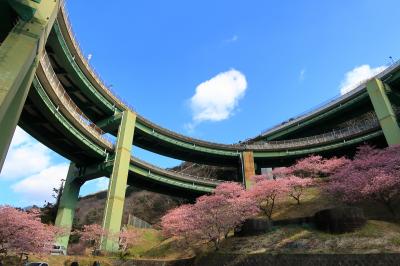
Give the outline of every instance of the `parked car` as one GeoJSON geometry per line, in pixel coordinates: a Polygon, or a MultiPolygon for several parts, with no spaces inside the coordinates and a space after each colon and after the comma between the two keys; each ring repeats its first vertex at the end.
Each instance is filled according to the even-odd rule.
{"type": "Polygon", "coordinates": [[[48,263],[44,262],[32,262],[25,264],[25,266],[49,266],[48,263]]]}
{"type": "Polygon", "coordinates": [[[58,245],[54,245],[51,251],[51,255],[66,255],[66,251],[65,247],[58,245]]]}

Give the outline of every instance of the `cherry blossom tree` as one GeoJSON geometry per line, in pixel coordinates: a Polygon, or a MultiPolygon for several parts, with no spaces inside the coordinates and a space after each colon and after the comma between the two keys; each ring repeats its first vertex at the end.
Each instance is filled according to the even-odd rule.
{"type": "Polygon", "coordinates": [[[296,176],[292,175],[293,176],[286,177],[286,183],[288,190],[288,195],[297,201],[297,204],[300,205],[300,200],[304,193],[305,189],[313,184],[313,179],[309,178],[300,178],[296,176]]]}
{"type": "Polygon", "coordinates": [[[247,192],[247,196],[251,199],[256,202],[258,206],[270,220],[271,220],[276,201],[278,198],[286,196],[288,191],[288,185],[286,179],[277,179],[275,180],[264,180],[256,182],[254,186],[247,192]]]}
{"type": "Polygon", "coordinates": [[[352,203],[367,199],[383,203],[391,213],[395,216],[394,201],[400,197],[400,145],[379,149],[375,149],[369,146],[363,146],[359,148],[354,159],[343,166],[333,175],[326,189],[330,193],[346,202],[352,203]]]}
{"type": "Polygon", "coordinates": [[[251,198],[247,197],[244,187],[239,184],[231,182],[225,182],[218,186],[212,195],[206,195],[198,198],[193,205],[189,204],[181,206],[168,212],[161,220],[161,225],[166,236],[175,236],[180,238],[190,245],[201,243],[212,243],[217,250],[222,239],[226,238],[229,232],[238,226],[248,218],[258,213],[259,210],[251,198]]]}
{"type": "Polygon", "coordinates": [[[112,237],[112,234],[111,234],[105,229],[101,226],[97,224],[91,224],[89,225],[85,225],[83,226],[81,231],[76,231],[75,233],[80,235],[80,240],[87,243],[89,247],[93,248],[93,253],[94,253],[98,250],[100,250],[101,241],[103,237],[112,237]]]}
{"type": "Polygon", "coordinates": [[[292,166],[293,172],[293,174],[299,177],[305,178],[308,177],[312,178],[319,177],[322,172],[322,171],[324,164],[324,160],[321,156],[317,155],[311,155],[307,157],[299,160],[292,166]]]}
{"type": "Polygon", "coordinates": [[[124,227],[119,234],[119,245],[122,251],[126,251],[127,249],[131,247],[137,243],[141,235],[137,230],[130,228],[128,228],[124,227]]]}
{"type": "Polygon", "coordinates": [[[321,170],[324,176],[330,176],[337,172],[337,171],[345,165],[350,162],[350,160],[344,157],[331,157],[333,158],[323,160],[323,164],[321,170]]]}
{"type": "Polygon", "coordinates": [[[273,169],[272,173],[275,179],[276,178],[281,178],[294,175],[293,174],[293,168],[291,167],[278,167],[273,169]]]}
{"type": "Polygon", "coordinates": [[[40,215],[39,211],[33,210],[30,212],[19,210],[9,206],[0,206],[0,253],[7,255],[7,251],[31,253],[45,253],[50,251],[55,241],[56,237],[62,234],[63,231],[51,225],[42,224],[40,220],[40,215]]]}

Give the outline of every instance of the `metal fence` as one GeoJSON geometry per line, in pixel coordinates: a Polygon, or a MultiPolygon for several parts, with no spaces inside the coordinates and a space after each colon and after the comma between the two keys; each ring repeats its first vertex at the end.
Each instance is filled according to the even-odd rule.
{"type": "Polygon", "coordinates": [[[343,139],[366,132],[380,127],[379,122],[376,116],[374,116],[367,119],[357,122],[357,124],[347,127],[331,131],[323,134],[302,138],[288,140],[276,141],[268,141],[259,143],[251,144],[245,144],[246,148],[249,149],[259,150],[266,149],[276,149],[291,148],[307,146],[326,143],[340,139],[343,139]]]}
{"type": "Polygon", "coordinates": [[[128,221],[127,225],[132,226],[136,228],[152,228],[152,225],[149,223],[133,215],[129,214],[128,217],[128,221]]]}

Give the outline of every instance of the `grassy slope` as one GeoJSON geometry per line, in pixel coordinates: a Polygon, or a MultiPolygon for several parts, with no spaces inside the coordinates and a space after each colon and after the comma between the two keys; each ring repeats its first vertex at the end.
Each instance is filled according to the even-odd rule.
{"type": "Polygon", "coordinates": [[[271,232],[266,234],[253,237],[229,238],[222,245],[220,252],[235,253],[260,253],[264,252],[273,253],[368,253],[391,252],[400,252],[400,225],[382,221],[370,220],[362,229],[355,232],[337,235],[333,235],[320,232],[310,227],[302,226],[293,226],[277,227],[271,232]]]}
{"type": "MultiPolygon", "coordinates": [[[[228,238],[222,245],[221,252],[257,253],[262,252],[285,253],[361,253],[388,252],[400,252],[400,223],[390,222],[393,218],[383,205],[373,202],[364,202],[357,205],[363,208],[367,218],[376,220],[369,220],[367,224],[360,230],[353,233],[334,235],[320,232],[309,226],[302,226],[298,225],[277,227],[271,232],[263,235],[252,237],[228,238]]],[[[293,218],[313,216],[315,212],[324,209],[342,205],[343,204],[321,192],[318,187],[313,187],[306,190],[304,195],[301,200],[301,204],[298,206],[294,199],[289,198],[279,199],[276,204],[276,208],[273,215],[273,220],[293,219],[293,218]]]]}

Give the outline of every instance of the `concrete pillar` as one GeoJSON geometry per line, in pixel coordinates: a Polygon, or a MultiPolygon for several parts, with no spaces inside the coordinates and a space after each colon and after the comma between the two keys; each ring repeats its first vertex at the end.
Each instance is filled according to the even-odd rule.
{"type": "Polygon", "coordinates": [[[20,20],[16,26],[12,29],[4,41],[0,46],[0,128],[2,133],[0,143],[0,171],[1,171],[8,149],[13,134],[21,113],[23,105],[29,90],[37,64],[37,59],[44,49],[46,40],[57,14],[59,6],[59,1],[49,0],[44,0],[37,3],[34,1],[9,1],[14,9],[19,13],[20,17],[30,21],[24,21],[20,20]]]}
{"type": "MultiPolygon", "coordinates": [[[[112,173],[110,179],[103,221],[103,228],[112,233],[120,232],[127,182],[130,161],[132,144],[136,119],[136,114],[130,111],[124,111],[118,132],[117,145],[115,150],[115,154],[112,173]]],[[[118,244],[112,238],[104,238],[102,242],[102,248],[108,251],[116,251],[118,248],[118,244]]]]}
{"type": "Polygon", "coordinates": [[[385,90],[385,86],[380,79],[372,78],[367,84],[367,90],[374,108],[376,114],[387,142],[389,146],[397,144],[400,144],[400,129],[394,112],[390,102],[386,94],[385,90]]]}
{"type": "Polygon", "coordinates": [[[242,154],[242,159],[244,179],[245,186],[247,189],[251,187],[252,183],[250,179],[251,177],[255,175],[255,166],[253,152],[251,151],[244,151],[242,154]]]}
{"type": "Polygon", "coordinates": [[[74,163],[71,163],[68,172],[67,179],[66,179],[57,214],[55,225],[62,228],[66,230],[66,234],[61,237],[57,239],[57,243],[63,247],[67,248],[68,243],[72,227],[75,210],[79,195],[79,191],[82,184],[77,178],[79,170],[74,163]]]}
{"type": "MultiPolygon", "coordinates": [[[[0,113],[4,112],[0,119],[1,136],[0,141],[0,172],[1,172],[9,147],[17,125],[31,85],[36,69],[38,60],[35,60],[32,64],[28,71],[19,88],[17,88],[15,93],[12,98],[10,103],[7,107],[5,103],[4,105],[0,105],[0,113]]],[[[1,87],[0,90],[0,99],[1,97],[1,87]]]]}

